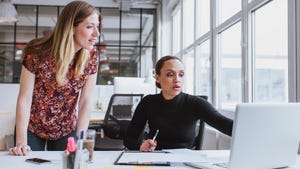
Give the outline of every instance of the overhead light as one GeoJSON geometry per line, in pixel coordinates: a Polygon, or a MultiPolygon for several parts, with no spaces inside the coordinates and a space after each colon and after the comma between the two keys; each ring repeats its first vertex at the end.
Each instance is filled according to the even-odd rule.
{"type": "Polygon", "coordinates": [[[14,6],[11,2],[10,0],[0,0],[0,23],[3,22],[16,22],[17,20],[17,12],[14,6]]]}

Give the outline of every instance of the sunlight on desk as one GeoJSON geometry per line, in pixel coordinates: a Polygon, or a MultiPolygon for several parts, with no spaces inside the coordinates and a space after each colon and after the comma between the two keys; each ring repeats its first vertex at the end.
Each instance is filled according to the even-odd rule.
{"type": "Polygon", "coordinates": [[[133,166],[133,169],[151,169],[153,167],[149,166],[133,166]]]}
{"type": "Polygon", "coordinates": [[[100,167],[102,168],[97,168],[100,169],[116,169],[113,167],[100,167]]]}

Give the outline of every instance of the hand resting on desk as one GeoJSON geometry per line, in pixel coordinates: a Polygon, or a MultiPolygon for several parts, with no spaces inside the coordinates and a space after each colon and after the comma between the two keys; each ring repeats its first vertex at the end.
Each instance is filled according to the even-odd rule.
{"type": "Polygon", "coordinates": [[[27,152],[31,150],[30,146],[26,145],[18,145],[14,147],[9,149],[9,154],[11,155],[24,156],[28,154],[29,153],[27,152]]]}
{"type": "Polygon", "coordinates": [[[152,139],[148,139],[144,141],[140,147],[140,151],[145,152],[152,152],[156,149],[157,143],[157,141],[152,139]]]}

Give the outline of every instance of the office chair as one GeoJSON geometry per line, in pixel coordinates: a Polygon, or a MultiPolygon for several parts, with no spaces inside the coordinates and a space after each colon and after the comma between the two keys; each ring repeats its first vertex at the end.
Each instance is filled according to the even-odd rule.
{"type": "MultiPolygon", "coordinates": [[[[193,144],[192,149],[196,150],[200,150],[202,149],[203,141],[204,131],[205,127],[205,123],[204,121],[200,119],[201,120],[198,120],[199,125],[198,128],[198,132],[196,136],[193,144]]],[[[199,95],[199,97],[204,98],[202,99],[208,100],[208,96],[204,95],[199,95]]]]}
{"type": "Polygon", "coordinates": [[[133,115],[135,109],[137,105],[143,97],[143,94],[113,94],[110,99],[103,123],[98,125],[98,127],[92,126],[88,128],[91,128],[104,131],[104,137],[98,134],[96,135],[95,146],[94,150],[122,150],[126,148],[123,144],[123,138],[125,137],[127,129],[133,115]]]}

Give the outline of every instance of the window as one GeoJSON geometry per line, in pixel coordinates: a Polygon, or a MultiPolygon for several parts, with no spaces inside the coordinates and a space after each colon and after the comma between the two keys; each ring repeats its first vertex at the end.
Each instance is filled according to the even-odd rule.
{"type": "Polygon", "coordinates": [[[211,93],[212,89],[211,82],[211,64],[209,51],[210,47],[210,40],[206,40],[206,41],[199,45],[196,49],[197,54],[196,57],[196,79],[198,85],[196,85],[197,91],[197,95],[207,95],[209,100],[211,100],[211,93]]]}
{"type": "Polygon", "coordinates": [[[218,18],[218,22],[216,23],[220,24],[224,22],[224,21],[228,19],[239,11],[241,10],[241,1],[243,0],[217,0],[218,4],[218,12],[216,13],[219,13],[218,18]]]}
{"type": "Polygon", "coordinates": [[[196,3],[196,34],[196,38],[198,38],[209,31],[210,27],[210,0],[197,0],[196,3]]]}
{"type": "Polygon", "coordinates": [[[193,50],[187,53],[183,56],[183,62],[185,70],[184,77],[184,90],[185,92],[190,94],[194,94],[194,73],[195,75],[194,66],[195,62],[194,61],[194,52],[193,50]]]}
{"type": "Polygon", "coordinates": [[[38,22],[38,37],[41,37],[49,35],[53,30],[57,21],[57,7],[40,6],[39,8],[38,6],[39,11],[38,22]]]}
{"type": "Polygon", "coordinates": [[[172,35],[172,49],[173,55],[174,55],[180,51],[181,28],[181,10],[176,10],[175,14],[173,16],[172,21],[173,19],[172,26],[173,30],[172,35]]]}
{"type": "MultiPolygon", "coordinates": [[[[208,95],[212,103],[219,109],[232,113],[237,103],[244,102],[292,102],[300,100],[299,84],[300,80],[299,72],[300,68],[299,49],[300,32],[299,25],[299,6],[296,0],[214,0],[177,0],[183,5],[178,14],[181,10],[182,20],[175,23],[183,28],[182,32],[176,37],[183,37],[177,41],[182,42],[181,49],[175,52],[177,56],[188,60],[188,56],[191,51],[195,51],[195,63],[194,68],[187,69],[195,69],[195,73],[186,79],[188,79],[194,76],[194,94],[204,94],[208,95]]],[[[188,84],[187,91],[192,92],[192,86],[188,84]]],[[[173,37],[176,30],[177,29],[173,29],[173,37]]],[[[173,5],[171,0],[168,5],[173,5]]],[[[184,61],[186,66],[188,61],[184,61]]]]}
{"type": "Polygon", "coordinates": [[[253,38],[254,44],[253,50],[254,56],[254,75],[253,88],[254,102],[288,102],[288,42],[287,31],[288,27],[287,20],[287,1],[273,1],[253,12],[254,22],[253,38]]]}
{"type": "MultiPolygon", "coordinates": [[[[100,31],[101,35],[99,38],[99,42],[95,45],[99,52],[100,63],[97,84],[113,84],[113,76],[120,76],[146,77],[150,69],[153,69],[154,65],[153,62],[147,63],[145,61],[151,60],[155,62],[156,58],[156,21],[156,9],[131,8],[129,12],[120,12],[119,8],[110,8],[99,8],[102,18],[102,27],[100,31]]],[[[21,69],[20,58],[24,46],[32,39],[45,36],[52,31],[57,21],[58,15],[64,7],[55,6],[37,5],[18,5],[16,7],[18,14],[18,22],[9,24],[5,23],[0,23],[0,83],[19,83],[21,69]]]]}
{"type": "Polygon", "coordinates": [[[238,23],[230,27],[221,33],[219,35],[219,44],[220,44],[218,48],[219,52],[220,63],[216,66],[219,67],[219,78],[218,83],[220,109],[229,109],[234,110],[236,104],[241,101],[241,94],[242,96],[241,87],[241,48],[240,44],[241,40],[241,24],[239,21],[238,23]]]}
{"type": "Polygon", "coordinates": [[[194,0],[184,0],[183,3],[183,47],[187,47],[187,46],[191,45],[194,40],[194,5],[194,0]]]}

